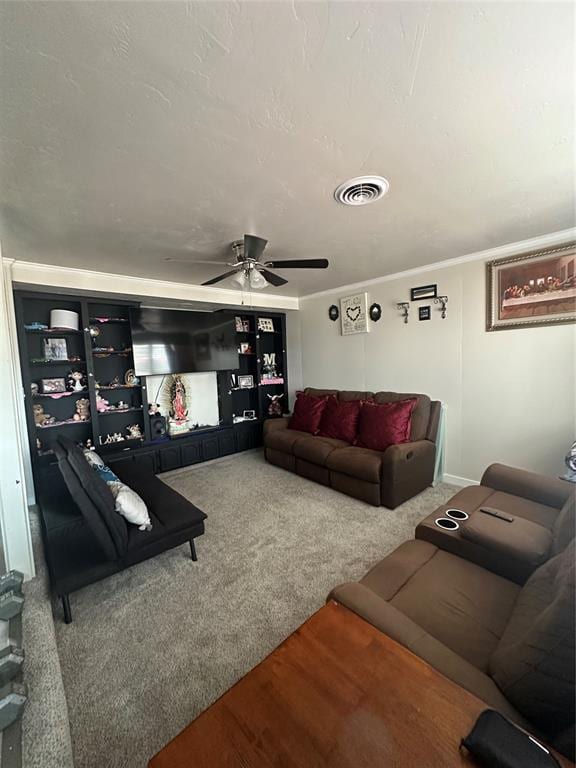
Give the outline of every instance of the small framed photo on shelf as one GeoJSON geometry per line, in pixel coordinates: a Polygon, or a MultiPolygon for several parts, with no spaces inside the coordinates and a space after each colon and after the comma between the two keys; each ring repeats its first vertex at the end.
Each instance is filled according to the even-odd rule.
{"type": "Polygon", "coordinates": [[[258,330],[264,332],[274,332],[274,326],[273,319],[269,318],[263,318],[259,317],[257,322],[258,330]]]}
{"type": "Polygon", "coordinates": [[[236,316],[235,319],[235,328],[236,332],[242,332],[246,333],[250,331],[249,320],[236,316]]]}
{"type": "Polygon", "coordinates": [[[46,338],[44,341],[44,356],[46,360],[54,360],[56,361],[68,359],[67,343],[65,338],[46,338]]]}
{"type": "Polygon", "coordinates": [[[66,379],[62,377],[56,378],[49,378],[41,379],[41,390],[42,394],[50,394],[63,393],[67,391],[66,384],[66,379]]]}
{"type": "Polygon", "coordinates": [[[256,414],[255,410],[244,410],[243,413],[243,419],[248,420],[252,420],[256,419],[256,414]]]}
{"type": "Polygon", "coordinates": [[[254,377],[251,375],[238,375],[238,387],[242,389],[242,388],[249,389],[254,387],[254,377]]]}

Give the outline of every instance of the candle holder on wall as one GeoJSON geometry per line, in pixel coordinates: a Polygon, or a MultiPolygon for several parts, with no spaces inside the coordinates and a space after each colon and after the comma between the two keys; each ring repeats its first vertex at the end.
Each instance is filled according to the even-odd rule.
{"type": "Polygon", "coordinates": [[[409,311],[409,302],[401,302],[397,303],[397,309],[398,309],[402,311],[402,316],[404,320],[404,323],[407,324],[408,323],[409,311]]]}
{"type": "Polygon", "coordinates": [[[441,313],[441,318],[444,319],[446,318],[447,312],[446,306],[448,302],[448,296],[439,296],[433,300],[435,304],[441,303],[440,309],[441,313]]]}

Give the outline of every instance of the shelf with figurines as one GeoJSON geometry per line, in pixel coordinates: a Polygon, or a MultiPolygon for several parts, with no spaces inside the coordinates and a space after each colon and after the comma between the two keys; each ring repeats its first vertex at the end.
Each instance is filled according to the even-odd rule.
{"type": "Polygon", "coordinates": [[[118,443],[132,443],[143,442],[144,438],[140,424],[134,424],[126,427],[125,430],[125,435],[120,432],[108,433],[104,436],[100,435],[99,440],[101,446],[107,446],[114,445],[118,443]]]}
{"type": "MultiPolygon", "coordinates": [[[[116,413],[122,413],[138,411],[142,411],[144,407],[140,404],[134,405],[134,401],[126,402],[122,399],[116,403],[111,403],[99,393],[102,390],[97,389],[96,400],[96,406],[99,416],[110,415],[116,413]]],[[[120,387],[113,389],[121,389],[120,387]]]]}
{"type": "Polygon", "coordinates": [[[111,324],[125,324],[129,322],[128,318],[118,317],[108,317],[100,316],[98,317],[91,317],[89,320],[90,323],[102,325],[111,324]]]}
{"type": "Polygon", "coordinates": [[[43,358],[33,358],[29,361],[31,366],[44,366],[56,364],[85,364],[84,360],[78,356],[73,356],[68,358],[55,359],[43,358]]]}
{"type": "Polygon", "coordinates": [[[106,391],[127,390],[131,389],[136,390],[140,390],[142,386],[138,377],[136,377],[134,369],[130,368],[124,373],[123,380],[118,376],[116,376],[106,384],[100,384],[97,380],[95,383],[95,388],[97,392],[102,391],[106,391]]]}
{"type": "Polygon", "coordinates": [[[30,324],[31,325],[25,326],[25,332],[28,334],[32,334],[44,336],[57,336],[55,335],[69,336],[80,335],[84,331],[64,328],[50,328],[42,324],[38,324],[38,326],[30,324]]]}
{"type": "Polygon", "coordinates": [[[34,422],[37,429],[42,429],[53,428],[62,426],[86,424],[90,425],[91,421],[90,412],[90,403],[89,399],[84,397],[75,401],[75,412],[69,419],[60,419],[44,411],[44,407],[39,403],[34,403],[33,408],[34,422]]]}
{"type": "Polygon", "coordinates": [[[107,416],[119,414],[124,413],[137,412],[141,412],[144,408],[141,406],[126,407],[120,406],[110,407],[105,410],[98,410],[99,416],[107,416]]]}
{"type": "Polygon", "coordinates": [[[137,390],[141,389],[141,384],[116,384],[114,385],[96,385],[96,391],[114,391],[130,389],[137,390]]]}
{"type": "Polygon", "coordinates": [[[56,376],[41,378],[39,382],[31,382],[30,386],[32,396],[37,397],[50,398],[54,400],[58,400],[64,397],[77,396],[87,393],[86,378],[84,371],[74,370],[66,376],[56,376]]]}
{"type": "Polygon", "coordinates": [[[109,347],[94,347],[92,353],[94,358],[105,358],[114,355],[121,356],[125,357],[132,354],[132,347],[127,347],[123,349],[116,349],[109,347]]]}

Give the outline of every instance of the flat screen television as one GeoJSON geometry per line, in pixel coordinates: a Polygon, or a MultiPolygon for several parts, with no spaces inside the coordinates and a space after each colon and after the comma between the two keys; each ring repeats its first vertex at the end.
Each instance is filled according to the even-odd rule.
{"type": "Polygon", "coordinates": [[[148,375],[190,372],[188,373],[224,370],[234,370],[239,368],[239,362],[236,339],[234,317],[222,313],[186,311],[149,308],[130,309],[130,317],[135,371],[137,375],[148,375]]]}

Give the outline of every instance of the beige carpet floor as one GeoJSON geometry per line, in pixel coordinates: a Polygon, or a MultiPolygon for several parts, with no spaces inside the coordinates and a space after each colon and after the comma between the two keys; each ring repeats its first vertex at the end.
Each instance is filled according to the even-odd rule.
{"type": "Polygon", "coordinates": [[[192,562],[186,545],[73,594],[74,623],[68,626],[57,620],[57,638],[70,719],[76,768],[143,768],[156,751],[265,656],[323,604],[329,589],[340,582],[359,578],[375,562],[413,534],[416,523],[455,491],[445,484],[430,489],[395,510],[375,508],[265,463],[258,451],[162,476],[165,481],[207,513],[206,533],[197,543],[199,562],[192,562]]]}

